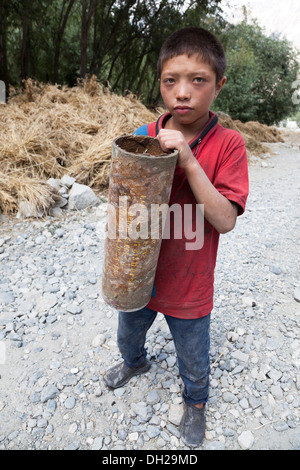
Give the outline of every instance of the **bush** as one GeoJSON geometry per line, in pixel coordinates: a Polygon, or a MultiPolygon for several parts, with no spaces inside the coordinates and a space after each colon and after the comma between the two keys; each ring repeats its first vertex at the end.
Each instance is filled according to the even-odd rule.
{"type": "Polygon", "coordinates": [[[300,67],[297,58],[297,53],[286,40],[273,37],[267,37],[259,26],[243,22],[238,25],[231,25],[220,38],[225,47],[228,65],[227,72],[227,81],[215,104],[215,109],[221,110],[242,121],[250,120],[257,121],[268,125],[277,123],[295,112],[296,106],[292,101],[292,84],[297,78],[300,67]]]}

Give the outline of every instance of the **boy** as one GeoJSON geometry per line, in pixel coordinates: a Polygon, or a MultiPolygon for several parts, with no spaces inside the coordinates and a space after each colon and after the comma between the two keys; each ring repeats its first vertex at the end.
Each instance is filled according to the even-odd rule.
{"type": "Polygon", "coordinates": [[[210,365],[209,360],[209,335],[210,313],[213,307],[213,286],[219,234],[233,230],[238,215],[244,213],[248,190],[248,178],[247,157],[243,138],[235,131],[224,128],[217,123],[217,118],[209,109],[226,81],[224,75],[226,66],[224,49],[215,36],[202,28],[188,27],[175,32],[166,40],[161,49],[158,61],[158,70],[162,98],[168,111],[157,122],[142,126],[134,134],[157,136],[163,151],[177,149],[179,153],[169,204],[180,204],[183,210],[185,204],[204,204],[204,244],[200,250],[186,250],[186,238],[179,239],[167,239],[162,241],[152,297],[148,305],[138,312],[119,312],[118,345],[124,361],[108,370],[104,378],[106,384],[113,389],[122,386],[132,377],[146,372],[150,367],[144,346],[147,332],[159,311],[164,315],[172,334],[177,355],[179,372],[184,384],[184,411],[180,426],[181,437],[187,445],[198,447],[205,435],[205,404],[208,399],[210,365]]]}

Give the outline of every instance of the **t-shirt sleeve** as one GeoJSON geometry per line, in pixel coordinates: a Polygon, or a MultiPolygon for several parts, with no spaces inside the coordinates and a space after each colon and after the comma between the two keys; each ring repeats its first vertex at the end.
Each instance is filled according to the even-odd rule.
{"type": "Polygon", "coordinates": [[[148,126],[149,125],[145,124],[134,131],[133,135],[141,135],[148,136],[148,126]]]}
{"type": "Polygon", "coordinates": [[[240,134],[231,136],[233,137],[226,144],[226,148],[223,154],[222,160],[219,166],[213,183],[216,189],[229,200],[236,203],[238,206],[238,215],[241,215],[245,210],[246,202],[249,192],[248,164],[245,144],[244,140],[240,134]]]}

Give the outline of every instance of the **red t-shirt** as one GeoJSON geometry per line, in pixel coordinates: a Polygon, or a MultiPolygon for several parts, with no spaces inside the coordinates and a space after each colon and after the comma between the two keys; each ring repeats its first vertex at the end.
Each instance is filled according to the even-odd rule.
{"type": "MultiPolygon", "coordinates": [[[[214,281],[214,276],[219,238],[219,232],[204,218],[204,239],[203,246],[198,249],[186,249],[188,243],[192,242],[190,234],[186,237],[182,228],[182,238],[174,238],[173,223],[172,216],[170,222],[170,239],[163,239],[162,241],[152,297],[147,307],[168,315],[185,319],[193,319],[202,317],[210,313],[213,307],[214,281]]],[[[244,212],[249,189],[247,156],[244,139],[237,131],[223,128],[218,122],[207,134],[201,142],[195,156],[208,177],[216,189],[223,195],[238,205],[238,215],[244,212]]],[[[181,206],[184,215],[184,204],[193,205],[194,209],[197,203],[184,172],[181,168],[176,167],[170,198],[169,205],[177,204],[181,206]]],[[[137,130],[135,134],[145,134],[156,137],[156,123],[152,123],[137,130]]],[[[163,127],[170,114],[166,113],[159,121],[159,128],[163,127]]],[[[209,124],[215,115],[210,111],[209,124]]],[[[197,228],[193,220],[193,231],[197,228]]]]}

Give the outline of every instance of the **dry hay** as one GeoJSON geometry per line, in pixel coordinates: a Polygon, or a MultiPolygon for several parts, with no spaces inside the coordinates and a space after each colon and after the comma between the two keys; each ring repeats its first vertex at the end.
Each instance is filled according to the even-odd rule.
{"type": "Polygon", "coordinates": [[[25,176],[20,177],[11,174],[7,175],[0,171],[0,207],[5,214],[16,212],[23,204],[23,210],[37,217],[42,216],[50,210],[60,198],[60,197],[55,189],[42,180],[25,176]]]}
{"type": "Polygon", "coordinates": [[[124,97],[113,94],[93,77],[82,81],[74,88],[37,83],[27,79],[23,92],[12,97],[7,104],[0,107],[0,162],[1,166],[0,179],[0,210],[7,214],[16,212],[20,201],[25,199],[33,206],[50,210],[57,194],[45,181],[51,177],[60,178],[66,173],[76,178],[77,183],[88,184],[96,190],[107,185],[110,166],[111,148],[112,140],[118,136],[131,133],[142,124],[155,120],[157,116],[146,108],[139,100],[130,93],[124,97]],[[38,197],[43,201],[38,204],[38,197]]]}
{"type": "Polygon", "coordinates": [[[220,124],[224,127],[237,130],[244,138],[248,155],[262,156],[266,153],[272,154],[271,150],[265,143],[285,142],[281,132],[273,126],[268,126],[255,121],[251,121],[244,123],[238,120],[233,120],[228,114],[217,112],[220,124]]]}
{"type": "MultiPolygon", "coordinates": [[[[125,96],[118,96],[102,86],[94,76],[79,82],[77,86],[73,87],[37,83],[29,79],[25,82],[22,93],[13,95],[7,104],[0,106],[0,210],[7,214],[16,212],[22,202],[36,209],[36,213],[42,212],[47,213],[59,196],[56,190],[49,186],[46,182],[49,178],[59,178],[66,174],[75,177],[77,182],[91,186],[96,192],[108,185],[112,140],[121,135],[130,134],[138,127],[148,122],[154,121],[163,110],[156,113],[149,110],[130,92],[125,96]]],[[[238,121],[233,121],[221,112],[219,118],[222,125],[238,129],[244,136],[249,152],[255,153],[267,151],[260,142],[270,137],[270,132],[275,140],[281,138],[268,128],[256,123],[248,123],[244,125],[238,121]]]]}

